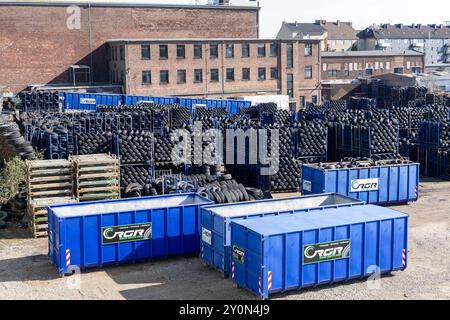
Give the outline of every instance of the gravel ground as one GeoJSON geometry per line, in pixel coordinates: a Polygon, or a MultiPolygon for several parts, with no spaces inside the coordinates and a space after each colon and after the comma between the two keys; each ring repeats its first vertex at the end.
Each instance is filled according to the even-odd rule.
{"type": "MultiPolygon", "coordinates": [[[[230,280],[222,278],[218,273],[207,268],[197,258],[181,259],[160,262],[139,264],[84,271],[79,275],[61,278],[47,257],[47,239],[31,239],[25,230],[0,230],[0,299],[192,299],[255,299],[244,290],[234,287],[230,280]]],[[[312,299],[363,299],[367,300],[380,299],[450,299],[450,244],[449,240],[450,228],[450,182],[430,181],[421,183],[421,201],[408,206],[400,206],[393,208],[410,214],[409,247],[409,268],[403,272],[395,272],[376,281],[357,280],[331,286],[326,286],[290,293],[274,295],[271,299],[287,299],[291,300],[312,299]]]]}

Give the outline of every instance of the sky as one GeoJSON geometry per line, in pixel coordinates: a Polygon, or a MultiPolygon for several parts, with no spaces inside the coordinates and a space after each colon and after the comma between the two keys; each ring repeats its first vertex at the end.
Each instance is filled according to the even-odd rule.
{"type": "MultiPolygon", "coordinates": [[[[409,24],[413,23],[430,24],[443,24],[450,19],[450,0],[336,0],[258,0],[262,8],[260,14],[260,38],[271,38],[275,37],[283,21],[290,22],[314,22],[317,18],[331,21],[352,21],[356,30],[361,30],[375,23],[398,23],[409,24]]],[[[135,2],[181,4],[195,4],[197,0],[112,0],[109,2],[135,2]]],[[[105,2],[105,0],[81,0],[93,2],[105,2]]],[[[206,3],[208,0],[198,0],[199,3],[206,3]]],[[[247,0],[230,0],[241,2],[247,0]]],[[[45,0],[49,1],[59,1],[57,0],[45,0]]]]}

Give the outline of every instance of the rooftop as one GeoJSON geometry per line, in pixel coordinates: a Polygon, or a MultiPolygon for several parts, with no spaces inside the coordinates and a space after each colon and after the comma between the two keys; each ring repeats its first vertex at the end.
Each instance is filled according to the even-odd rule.
{"type": "MultiPolygon", "coordinates": [[[[108,39],[107,42],[112,43],[141,43],[145,42],[145,43],[178,42],[276,42],[281,40],[275,39],[265,38],[171,38],[163,39],[165,38],[160,39],[140,38],[132,39],[134,38],[124,38],[122,39],[108,39]]],[[[314,41],[314,39],[310,40],[303,40],[304,41],[314,41]]],[[[302,41],[302,40],[294,40],[296,41],[302,41]]],[[[293,41],[294,39],[289,39],[293,41]]]]}
{"type": "Polygon", "coordinates": [[[426,39],[430,38],[435,39],[450,38],[450,27],[442,24],[437,25],[437,24],[426,25],[418,24],[409,25],[397,24],[384,24],[380,25],[374,25],[358,33],[359,38],[393,39],[426,39]]]}
{"type": "Polygon", "coordinates": [[[389,51],[375,50],[370,51],[352,51],[330,52],[322,52],[322,58],[341,57],[375,57],[396,56],[422,56],[425,54],[420,52],[411,50],[399,51],[389,51]]]}
{"type": "Polygon", "coordinates": [[[351,22],[344,22],[338,21],[332,22],[324,20],[317,20],[313,23],[300,23],[296,22],[292,23],[288,23],[284,22],[277,38],[293,38],[293,35],[297,33],[298,35],[303,37],[310,36],[321,36],[327,34],[329,40],[357,40],[357,32],[353,27],[351,22]]]}
{"type": "Polygon", "coordinates": [[[257,1],[242,1],[236,2],[236,5],[230,4],[215,5],[203,4],[195,5],[188,2],[181,4],[177,1],[172,1],[170,4],[169,1],[163,1],[166,3],[151,3],[151,0],[148,2],[137,2],[122,0],[115,0],[111,1],[103,0],[65,0],[43,1],[37,1],[18,0],[14,1],[4,1],[0,2],[0,6],[63,6],[76,5],[84,7],[88,6],[95,7],[125,7],[148,8],[181,8],[204,9],[244,10],[261,10],[257,1]]]}

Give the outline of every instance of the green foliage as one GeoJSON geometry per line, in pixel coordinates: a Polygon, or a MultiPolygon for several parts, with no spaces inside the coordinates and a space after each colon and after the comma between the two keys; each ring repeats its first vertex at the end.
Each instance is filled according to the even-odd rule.
{"type": "Polygon", "coordinates": [[[354,43],[351,48],[351,51],[358,51],[358,47],[357,43],[354,43]]]}
{"type": "Polygon", "coordinates": [[[14,198],[26,181],[26,166],[24,161],[19,157],[14,158],[5,162],[5,166],[3,170],[0,171],[0,203],[5,203],[14,198]]]}

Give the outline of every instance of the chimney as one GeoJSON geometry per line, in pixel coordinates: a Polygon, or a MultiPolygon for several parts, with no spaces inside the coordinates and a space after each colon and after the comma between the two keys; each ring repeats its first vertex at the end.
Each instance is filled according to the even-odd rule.
{"type": "Polygon", "coordinates": [[[397,27],[401,29],[403,29],[403,24],[398,24],[397,27]]]}
{"type": "Polygon", "coordinates": [[[339,28],[341,25],[341,24],[340,20],[338,20],[337,19],[336,24],[339,28]]]}
{"type": "Polygon", "coordinates": [[[412,30],[413,29],[415,28],[415,24],[413,23],[411,26],[412,30]]]}
{"type": "Polygon", "coordinates": [[[321,20],[317,19],[315,21],[316,26],[317,25],[321,25],[321,20]]]}
{"type": "Polygon", "coordinates": [[[419,30],[420,28],[421,30],[422,26],[421,24],[417,24],[416,26],[419,30]]]}

